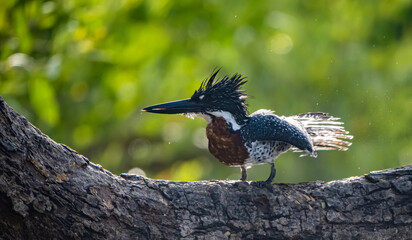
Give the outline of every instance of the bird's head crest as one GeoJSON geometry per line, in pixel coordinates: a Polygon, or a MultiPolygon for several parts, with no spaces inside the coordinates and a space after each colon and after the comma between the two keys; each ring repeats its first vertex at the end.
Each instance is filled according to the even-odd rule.
{"type": "Polygon", "coordinates": [[[245,100],[248,96],[245,92],[239,88],[247,82],[244,77],[240,74],[235,74],[230,77],[226,75],[222,78],[218,79],[217,75],[221,69],[218,69],[213,71],[213,72],[209,78],[203,81],[200,87],[190,98],[193,102],[197,102],[205,104],[209,107],[208,111],[225,111],[229,112],[234,116],[236,120],[243,121],[247,116],[247,106],[245,100]]]}

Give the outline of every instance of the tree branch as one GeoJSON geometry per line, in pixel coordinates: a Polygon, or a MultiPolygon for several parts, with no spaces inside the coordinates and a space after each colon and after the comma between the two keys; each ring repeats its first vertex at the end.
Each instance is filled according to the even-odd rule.
{"type": "Polygon", "coordinates": [[[371,173],[361,177],[355,177],[326,183],[321,181],[297,184],[277,184],[260,188],[254,182],[225,181],[178,182],[155,180],[133,175],[116,176],[65,146],[57,143],[41,132],[7,105],[0,96],[0,239],[39,239],[62,238],[87,239],[91,238],[124,239],[176,239],[180,238],[195,239],[281,238],[386,239],[410,238],[412,230],[412,165],[371,173]]]}

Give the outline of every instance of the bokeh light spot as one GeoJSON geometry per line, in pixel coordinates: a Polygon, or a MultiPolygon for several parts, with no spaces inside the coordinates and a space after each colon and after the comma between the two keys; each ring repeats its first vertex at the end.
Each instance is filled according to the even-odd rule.
{"type": "Polygon", "coordinates": [[[269,46],[270,52],[281,55],[287,54],[292,50],[293,46],[293,42],[292,38],[288,35],[284,33],[276,33],[269,41],[269,46]]]}

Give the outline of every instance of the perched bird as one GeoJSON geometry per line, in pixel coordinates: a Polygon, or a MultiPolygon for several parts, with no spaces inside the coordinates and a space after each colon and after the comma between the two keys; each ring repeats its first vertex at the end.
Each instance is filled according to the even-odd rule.
{"type": "Polygon", "coordinates": [[[247,95],[239,88],[247,82],[243,76],[238,74],[217,79],[219,70],[215,70],[207,80],[203,81],[199,89],[195,91],[191,98],[146,107],[141,111],[164,114],[182,114],[204,118],[207,123],[206,134],[209,141],[208,146],[210,152],[221,162],[227,165],[240,167],[242,174],[241,180],[245,181],[247,176],[246,169],[254,165],[267,163],[271,164],[271,171],[266,183],[271,183],[276,175],[274,160],[281,154],[290,150],[297,152],[303,152],[302,156],[308,155],[317,158],[317,150],[335,150],[346,151],[351,144],[347,140],[353,137],[341,126],[343,122],[338,122],[339,119],[320,112],[313,112],[286,117],[274,115],[273,111],[262,109],[249,115],[245,101],[247,95]]]}

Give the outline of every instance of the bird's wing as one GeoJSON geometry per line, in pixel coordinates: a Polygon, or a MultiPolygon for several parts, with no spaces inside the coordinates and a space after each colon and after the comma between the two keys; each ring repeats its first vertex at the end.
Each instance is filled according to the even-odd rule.
{"type": "Polygon", "coordinates": [[[281,141],[286,142],[304,151],[309,151],[307,152],[313,153],[313,146],[310,138],[306,131],[300,126],[298,122],[294,122],[282,117],[279,117],[268,111],[263,111],[261,110],[257,112],[250,115],[249,120],[247,124],[241,128],[241,133],[244,139],[248,141],[281,141]]]}

